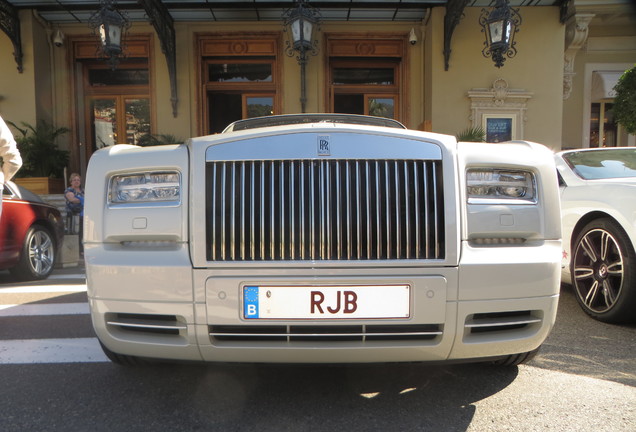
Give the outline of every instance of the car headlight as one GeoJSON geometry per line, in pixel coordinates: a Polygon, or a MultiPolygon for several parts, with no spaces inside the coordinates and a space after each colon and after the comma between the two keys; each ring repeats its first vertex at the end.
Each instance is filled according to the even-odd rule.
{"type": "Polygon", "coordinates": [[[160,202],[180,202],[180,176],[178,172],[145,172],[130,174],[118,175],[111,178],[109,189],[109,201],[113,204],[160,202]]]}
{"type": "Polygon", "coordinates": [[[536,186],[534,174],[528,171],[516,170],[490,169],[469,169],[466,174],[467,193],[468,201],[472,203],[479,202],[479,200],[517,200],[527,202],[536,202],[536,186]]]}

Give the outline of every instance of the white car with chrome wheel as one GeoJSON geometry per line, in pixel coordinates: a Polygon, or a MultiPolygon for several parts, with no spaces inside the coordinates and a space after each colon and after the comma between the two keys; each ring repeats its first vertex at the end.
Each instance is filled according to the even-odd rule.
{"type": "Polygon", "coordinates": [[[636,147],[619,147],[563,151],[555,155],[561,190],[563,238],[563,281],[571,283],[579,303],[585,312],[598,320],[613,323],[634,321],[636,309],[636,256],[635,252],[636,234],[636,147]]]}

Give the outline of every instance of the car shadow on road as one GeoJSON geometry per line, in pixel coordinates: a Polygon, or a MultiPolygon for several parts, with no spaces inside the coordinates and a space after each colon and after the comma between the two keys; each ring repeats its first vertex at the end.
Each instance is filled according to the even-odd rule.
{"type": "MultiPolygon", "coordinates": [[[[519,371],[517,367],[498,367],[482,364],[432,366],[415,364],[356,365],[352,366],[290,365],[197,365],[158,365],[141,368],[123,368],[114,366],[100,372],[107,388],[116,390],[120,406],[146,413],[150,410],[156,413],[162,430],[168,430],[170,426],[188,423],[203,430],[254,431],[426,430],[467,431],[476,413],[475,403],[499,392],[514,381],[519,371]]],[[[117,413],[103,411],[109,407],[96,401],[95,411],[85,404],[93,403],[85,398],[81,402],[93,415],[104,416],[104,421],[117,413]]]]}

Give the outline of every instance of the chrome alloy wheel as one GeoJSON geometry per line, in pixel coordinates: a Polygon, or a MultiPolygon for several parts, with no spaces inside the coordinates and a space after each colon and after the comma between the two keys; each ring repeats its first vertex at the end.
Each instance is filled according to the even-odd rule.
{"type": "Polygon", "coordinates": [[[27,241],[28,259],[29,264],[34,275],[41,276],[49,275],[54,265],[55,259],[55,244],[50,234],[46,230],[38,229],[30,232],[30,235],[27,241]]]}
{"type": "Polygon", "coordinates": [[[624,269],[624,258],[618,241],[611,233],[602,228],[596,228],[585,233],[576,244],[573,259],[573,280],[577,295],[582,305],[594,314],[602,314],[613,308],[620,296],[623,288],[625,276],[624,269]]]}

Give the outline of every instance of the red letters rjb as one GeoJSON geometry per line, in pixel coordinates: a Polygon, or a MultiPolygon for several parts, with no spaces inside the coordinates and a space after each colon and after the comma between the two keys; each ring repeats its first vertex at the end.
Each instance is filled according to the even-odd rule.
{"type": "MultiPolygon", "coordinates": [[[[335,307],[325,305],[327,312],[334,314],[338,313],[341,309],[344,314],[354,313],[357,309],[357,294],[352,291],[337,291],[337,298],[335,307]]],[[[319,291],[311,291],[311,314],[318,313],[323,314],[325,313],[322,306],[325,297],[323,293],[319,291]]]]}

